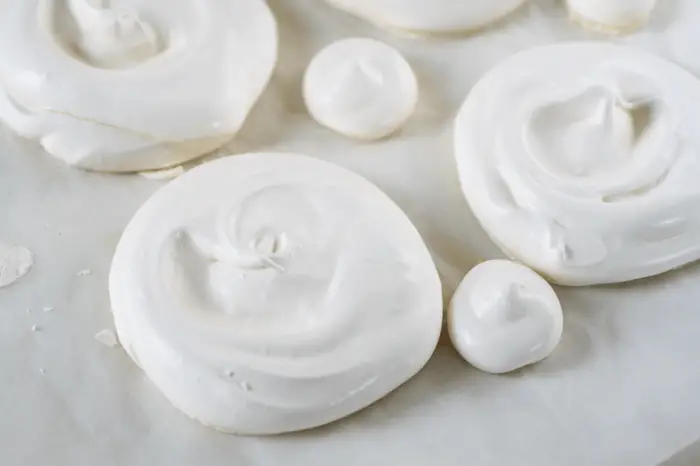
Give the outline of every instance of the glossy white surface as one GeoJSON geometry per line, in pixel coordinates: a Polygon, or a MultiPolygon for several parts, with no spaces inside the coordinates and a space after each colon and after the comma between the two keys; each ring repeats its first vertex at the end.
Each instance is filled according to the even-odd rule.
{"type": "Polygon", "coordinates": [[[560,341],[563,328],[563,319],[561,305],[552,287],[532,270],[518,263],[502,260],[491,260],[478,265],[468,272],[455,292],[448,309],[447,324],[451,341],[462,357],[474,366],[484,371],[497,374],[509,372],[540,361],[550,355],[560,341]]]}
{"type": "Polygon", "coordinates": [[[600,43],[579,43],[536,48],[517,54],[488,73],[472,90],[456,120],[455,149],[462,187],[472,209],[488,233],[506,252],[561,284],[580,285],[620,282],[656,275],[700,259],[700,186],[697,182],[700,166],[700,80],[674,64],[635,49],[600,43]]]}
{"type": "Polygon", "coordinates": [[[410,65],[398,51],[390,46],[377,40],[365,38],[351,38],[337,41],[327,46],[314,57],[305,73],[303,91],[306,106],[313,118],[321,124],[340,133],[359,139],[372,140],[383,138],[397,131],[414,112],[418,99],[418,83],[410,65]]]}
{"type": "Polygon", "coordinates": [[[576,18],[584,21],[584,26],[588,23],[592,26],[599,25],[606,28],[623,32],[643,25],[647,22],[652,11],[656,5],[657,0],[566,0],[569,9],[572,15],[576,18]]]}
{"type": "Polygon", "coordinates": [[[417,33],[449,33],[473,31],[489,25],[517,9],[528,0],[471,0],[465,1],[443,0],[327,0],[331,5],[365,18],[378,25],[402,31],[417,33]]]}
{"type": "Polygon", "coordinates": [[[27,0],[12,2],[0,18],[0,121],[23,137],[38,140],[46,151],[69,164],[92,170],[126,172],[168,167],[198,157],[221,146],[235,135],[268,82],[277,59],[277,32],[274,18],[263,0],[176,0],[165,2],[152,2],[137,0],[116,0],[108,3],[95,0],[27,0]]]}
{"type": "MultiPolygon", "coordinates": [[[[139,206],[164,184],[137,176],[112,176],[73,170],[0,132],[0,227],[3,241],[25,245],[35,253],[34,270],[13,285],[0,290],[0,365],[3,371],[0,404],[0,445],[3,466],[47,465],[56,466],[192,466],[206,460],[207,466],[406,465],[464,466],[466,451],[471,462],[483,466],[568,466],[657,464],[700,437],[700,370],[698,366],[700,315],[700,268],[695,266],[638,283],[588,288],[555,288],[566,313],[562,342],[548,359],[510,375],[492,376],[465,363],[445,340],[423,371],[392,394],[355,415],[312,431],[273,437],[241,437],[219,434],[190,420],[173,407],[120,348],[108,348],[95,341],[94,334],[113,325],[107,288],[109,265],[121,233],[139,206]],[[75,275],[88,267],[93,274],[82,277],[75,275]],[[33,323],[43,327],[41,332],[30,332],[33,323]],[[54,306],[54,312],[43,313],[43,306],[54,306]]],[[[460,280],[478,260],[500,256],[471,216],[457,181],[451,138],[453,118],[471,86],[490,68],[517,51],[538,44],[596,36],[570,23],[563,1],[534,0],[499,29],[458,41],[403,40],[315,0],[268,0],[280,24],[280,64],[269,88],[226,153],[259,150],[297,151],[340,164],[365,176],[387,193],[409,216],[431,248],[444,282],[446,303],[460,280]],[[319,127],[307,114],[300,93],[302,73],[315,53],[334,39],[367,35],[387,42],[405,54],[421,80],[421,101],[400,137],[364,145],[319,127]]],[[[661,1],[647,28],[617,41],[644,47],[700,72],[697,19],[700,5],[696,0],[661,1]]]]}
{"type": "Polygon", "coordinates": [[[249,434],[279,433],[310,428],[336,420],[376,401],[412,377],[430,358],[440,335],[443,308],[439,275],[419,234],[398,207],[368,181],[340,167],[303,156],[280,153],[261,153],[229,157],[202,165],[161,189],[138,210],[117,247],[110,275],[110,297],[121,345],[174,405],[194,419],[220,431],[249,434]]]}

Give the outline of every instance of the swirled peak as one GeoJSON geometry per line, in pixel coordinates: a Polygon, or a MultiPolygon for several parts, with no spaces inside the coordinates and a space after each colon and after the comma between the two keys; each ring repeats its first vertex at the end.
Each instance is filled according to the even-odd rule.
{"type": "Polygon", "coordinates": [[[28,0],[15,2],[0,17],[0,120],[23,137],[38,140],[46,151],[72,165],[93,170],[125,172],[160,169],[179,164],[214,150],[232,138],[239,129],[268,82],[277,59],[277,33],[274,19],[264,0],[174,0],[157,2],[142,0],[28,0]]]}
{"type": "Polygon", "coordinates": [[[181,411],[215,429],[236,433],[277,433],[309,428],[330,422],[371,404],[410,378],[427,362],[437,343],[442,323],[441,283],[426,247],[407,217],[378,189],[360,177],[334,165],[303,156],[287,154],[252,154],[225,158],[198,167],[162,188],[140,209],[126,229],[115,254],[110,277],[110,296],[120,343],[157,386],[181,411]]]}
{"type": "Polygon", "coordinates": [[[64,46],[92,65],[108,68],[126,67],[144,61],[157,55],[163,48],[163,39],[135,6],[113,7],[111,0],[68,0],[64,3],[56,5],[56,31],[59,38],[65,41],[64,46]]]}
{"type": "Polygon", "coordinates": [[[512,12],[528,0],[470,0],[466,1],[444,0],[326,0],[332,5],[366,19],[377,25],[400,31],[415,33],[451,33],[470,32],[489,25],[512,12]]]}
{"type": "Polygon", "coordinates": [[[505,251],[558,282],[577,285],[625,281],[662,273],[700,258],[700,188],[695,180],[700,173],[700,81],[677,66],[643,52],[613,45],[579,43],[536,48],[514,56],[487,74],[471,92],[457,118],[455,146],[462,187],[470,206],[494,241],[505,251]]]}

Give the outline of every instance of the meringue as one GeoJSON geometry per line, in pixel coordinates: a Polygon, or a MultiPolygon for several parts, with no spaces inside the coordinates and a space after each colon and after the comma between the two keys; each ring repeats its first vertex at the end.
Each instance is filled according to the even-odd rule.
{"type": "Polygon", "coordinates": [[[201,165],[161,188],[138,212],[127,227],[115,253],[109,283],[115,323],[121,345],[162,392],[179,410],[215,429],[230,433],[271,434],[310,428],[339,419],[378,400],[416,374],[429,359],[437,343],[442,325],[442,297],[439,276],[425,244],[407,217],[384,193],[361,177],[329,163],[298,155],[265,153],[228,157],[201,165]]]}
{"type": "Polygon", "coordinates": [[[174,0],[169,2],[76,0],[25,0],[16,2],[0,18],[0,120],[23,137],[39,140],[45,151],[69,164],[92,170],[124,172],[158,169],[176,165],[215,150],[233,137],[267,84],[277,59],[277,33],[274,19],[264,0],[174,0]]]}
{"type": "Polygon", "coordinates": [[[572,19],[587,28],[603,32],[615,34],[630,32],[641,27],[647,23],[650,15],[656,4],[657,0],[567,0],[567,5],[572,19]]]}
{"type": "Polygon", "coordinates": [[[609,44],[581,43],[539,47],[520,53],[494,68],[475,86],[458,114],[455,127],[455,151],[462,189],[476,217],[496,244],[510,255],[560,284],[581,285],[620,282],[656,275],[700,259],[700,129],[700,81],[676,65],[639,50],[609,44]]]}
{"type": "Polygon", "coordinates": [[[524,4],[528,0],[472,0],[466,1],[444,0],[326,0],[333,6],[366,19],[380,26],[407,32],[420,33],[444,33],[467,32],[477,30],[489,25],[505,16],[524,4]]]}
{"type": "Polygon", "coordinates": [[[33,266],[33,255],[31,251],[25,247],[0,242],[0,288],[8,286],[12,284],[27,274],[33,266]]]}
{"type": "Polygon", "coordinates": [[[459,353],[466,361],[481,370],[492,373],[506,373],[540,361],[550,355],[560,341],[563,328],[563,317],[560,303],[552,287],[541,277],[525,266],[505,260],[491,260],[477,265],[463,279],[453,297],[448,309],[448,329],[451,340],[459,353]]]}
{"type": "Polygon", "coordinates": [[[326,47],[314,57],[306,71],[303,86],[304,99],[309,112],[317,122],[342,134],[359,139],[372,140],[383,138],[398,130],[414,112],[418,98],[418,87],[417,80],[409,64],[397,50],[377,40],[362,38],[352,38],[337,41],[326,47]]]}

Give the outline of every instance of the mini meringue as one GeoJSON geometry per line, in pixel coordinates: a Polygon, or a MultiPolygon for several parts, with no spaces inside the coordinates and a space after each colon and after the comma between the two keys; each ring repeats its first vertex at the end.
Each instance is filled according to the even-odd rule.
{"type": "Polygon", "coordinates": [[[210,427],[229,433],[267,434],[306,429],[337,420],[378,400],[413,376],[428,361],[438,341],[442,323],[442,297],[439,276],[424,242],[404,213],[376,187],[355,174],[327,162],[291,154],[253,154],[223,158],[194,168],[161,189],[139,210],[126,229],[116,251],[110,275],[110,295],[120,344],[173,404],[183,412],[210,427]]]}
{"type": "Polygon", "coordinates": [[[402,31],[416,33],[457,33],[474,31],[490,25],[523,5],[527,0],[380,0],[327,0],[331,5],[366,19],[380,26],[402,31]]]}
{"type": "Polygon", "coordinates": [[[642,27],[648,22],[651,12],[655,7],[658,0],[567,0],[567,5],[571,16],[574,21],[589,29],[614,34],[627,33],[642,27]]]}
{"type": "Polygon", "coordinates": [[[530,269],[520,264],[504,260],[491,260],[477,265],[463,279],[453,297],[448,309],[448,331],[454,346],[463,358],[478,369],[492,373],[506,373],[537,362],[549,356],[559,343],[563,328],[563,317],[560,303],[552,287],[542,278],[530,269]]]}
{"type": "Polygon", "coordinates": [[[77,0],[18,0],[0,16],[0,120],[23,137],[39,140],[46,151],[72,165],[93,170],[124,172],[165,168],[198,157],[223,145],[238,131],[269,80],[277,59],[277,33],[274,19],[264,0],[173,0],[169,2],[77,0]]]}
{"type": "Polygon", "coordinates": [[[418,87],[417,80],[409,64],[397,50],[374,39],[353,38],[335,41],[316,55],[307,69],[303,83],[304,99],[310,113],[317,122],[342,134],[359,139],[374,140],[385,137],[398,130],[414,112],[418,98],[418,87]]]}
{"type": "Polygon", "coordinates": [[[582,285],[621,282],[660,274],[700,258],[700,184],[700,81],[678,66],[640,50],[602,43],[575,43],[534,48],[512,57],[489,72],[473,89],[456,118],[455,151],[462,189],[476,217],[493,240],[507,253],[556,282],[569,285],[582,285]]]}

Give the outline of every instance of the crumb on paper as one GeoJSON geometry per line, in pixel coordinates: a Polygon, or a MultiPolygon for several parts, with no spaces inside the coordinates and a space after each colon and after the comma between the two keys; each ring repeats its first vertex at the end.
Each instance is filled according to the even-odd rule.
{"type": "Polygon", "coordinates": [[[30,308],[26,308],[28,309],[25,309],[25,313],[30,314],[32,310],[30,308]]]}
{"type": "Polygon", "coordinates": [[[247,392],[251,391],[252,387],[251,386],[248,382],[244,381],[243,380],[240,384],[240,386],[243,390],[247,392]]]}
{"type": "Polygon", "coordinates": [[[109,329],[103,329],[94,335],[95,340],[104,345],[108,347],[113,348],[119,344],[118,339],[116,334],[113,330],[109,329]]]}
{"type": "Polygon", "coordinates": [[[32,324],[31,330],[32,332],[36,332],[40,330],[40,327],[38,325],[34,324],[33,326],[32,324]]]}
{"type": "Polygon", "coordinates": [[[41,374],[45,374],[45,369],[43,368],[39,368],[40,375],[41,374]]]}
{"type": "Polygon", "coordinates": [[[91,269],[84,269],[78,272],[77,271],[77,276],[84,276],[91,275],[92,272],[91,269]]]}
{"type": "Polygon", "coordinates": [[[50,312],[54,311],[55,308],[51,306],[46,306],[44,307],[43,308],[43,312],[50,312]]]}
{"type": "Polygon", "coordinates": [[[0,242],[0,288],[10,285],[29,273],[33,266],[33,253],[25,247],[0,242]]]}

